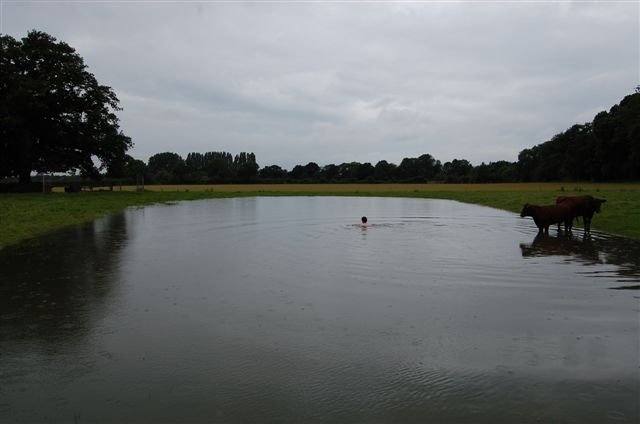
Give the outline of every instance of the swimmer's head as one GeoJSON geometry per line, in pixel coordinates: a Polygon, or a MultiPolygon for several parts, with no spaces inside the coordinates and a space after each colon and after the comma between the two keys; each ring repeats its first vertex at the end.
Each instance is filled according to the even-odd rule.
{"type": "Polygon", "coordinates": [[[364,224],[368,222],[366,221],[368,221],[366,216],[364,216],[361,218],[361,222],[364,224]]]}

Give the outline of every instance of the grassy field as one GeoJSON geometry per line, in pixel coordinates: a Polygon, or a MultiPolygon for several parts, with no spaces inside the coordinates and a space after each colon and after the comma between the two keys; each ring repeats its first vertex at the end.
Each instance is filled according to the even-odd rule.
{"type": "MultiPolygon", "coordinates": [[[[31,194],[0,194],[0,248],[70,225],[74,225],[134,206],[176,201],[245,196],[307,196],[330,195],[430,198],[448,199],[488,206],[519,213],[524,203],[551,204],[557,195],[577,195],[590,194],[607,200],[602,213],[595,216],[592,227],[598,230],[633,238],[640,239],[640,183],[612,184],[580,183],[526,183],[520,184],[316,184],[254,185],[235,185],[147,186],[144,193],[135,192],[135,187],[116,187],[114,192],[98,192],[31,194]]],[[[536,229],[532,221],[532,233],[536,229]]]]}

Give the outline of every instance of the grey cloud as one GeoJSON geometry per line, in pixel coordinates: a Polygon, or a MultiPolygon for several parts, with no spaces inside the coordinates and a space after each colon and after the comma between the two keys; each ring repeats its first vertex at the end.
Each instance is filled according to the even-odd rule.
{"type": "Polygon", "coordinates": [[[19,38],[32,28],[44,30],[76,47],[100,82],[115,88],[125,109],[120,113],[123,130],[135,140],[133,155],[146,160],[150,154],[169,150],[183,154],[205,150],[254,151],[262,165],[277,164],[288,168],[311,160],[321,164],[385,159],[397,163],[404,157],[429,153],[443,161],[464,157],[474,163],[516,159],[520,150],[542,142],[577,122],[584,122],[629,94],[638,83],[638,3],[526,2],[500,3],[472,2],[448,3],[155,3],[49,2],[45,3],[8,3],[3,6],[3,31],[19,38]]]}

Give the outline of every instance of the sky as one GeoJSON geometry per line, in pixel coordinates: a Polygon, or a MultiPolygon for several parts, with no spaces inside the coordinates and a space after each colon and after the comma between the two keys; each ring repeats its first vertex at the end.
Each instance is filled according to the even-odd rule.
{"type": "Polygon", "coordinates": [[[0,0],[0,32],[20,39],[33,29],[43,31],[74,47],[99,82],[113,88],[123,109],[119,114],[121,130],[135,142],[129,154],[144,161],[159,152],[175,152],[185,158],[189,152],[225,151],[230,153],[255,152],[259,166],[278,165],[288,170],[313,161],[321,166],[346,162],[375,163],[382,160],[397,164],[404,158],[429,154],[442,162],[465,158],[475,165],[502,160],[517,161],[518,152],[548,140],[573,125],[591,121],[598,112],[609,109],[640,85],[640,1],[629,1],[329,1],[112,1],[0,0]]]}

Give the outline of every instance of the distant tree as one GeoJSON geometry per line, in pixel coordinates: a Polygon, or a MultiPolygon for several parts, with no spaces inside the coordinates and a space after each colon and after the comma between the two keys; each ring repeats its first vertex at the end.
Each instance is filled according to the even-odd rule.
{"type": "Polygon", "coordinates": [[[362,164],[357,167],[356,172],[356,179],[361,182],[370,181],[374,181],[375,169],[371,163],[367,162],[362,164]]]}
{"type": "Polygon", "coordinates": [[[424,154],[417,158],[404,158],[398,167],[397,172],[399,177],[403,180],[409,182],[425,182],[431,179],[434,179],[440,172],[442,166],[440,162],[436,160],[429,154],[424,154]]]}
{"type": "Polygon", "coordinates": [[[296,180],[300,180],[305,178],[306,176],[305,171],[305,167],[302,165],[297,165],[292,168],[292,169],[288,174],[289,178],[296,180]]]}
{"type": "Polygon", "coordinates": [[[418,181],[416,180],[424,181],[424,179],[420,177],[420,172],[418,162],[416,158],[404,158],[400,163],[398,167],[397,172],[399,178],[405,181],[413,180],[418,181]]]}
{"type": "Polygon", "coordinates": [[[188,183],[203,183],[207,181],[207,177],[204,156],[202,153],[194,152],[189,153],[184,161],[184,167],[185,171],[182,177],[183,182],[188,183]]]}
{"type": "Polygon", "coordinates": [[[126,161],[129,156],[130,159],[130,156],[125,154],[125,155],[117,160],[111,162],[107,168],[106,176],[109,178],[120,178],[124,176],[124,170],[126,161]]]}
{"type": "Polygon", "coordinates": [[[442,165],[441,172],[442,178],[445,182],[452,183],[466,183],[471,182],[474,167],[470,162],[464,159],[453,159],[453,160],[442,165]]]}
{"type": "Polygon", "coordinates": [[[231,154],[227,152],[208,152],[204,154],[207,176],[210,182],[215,183],[227,183],[232,181],[235,177],[235,171],[233,165],[233,158],[231,154]]]}
{"type": "Polygon", "coordinates": [[[255,182],[257,180],[258,176],[259,165],[256,163],[256,159],[255,154],[246,152],[242,152],[235,156],[234,161],[234,165],[237,181],[243,183],[255,182]]]}
{"type": "Polygon", "coordinates": [[[327,164],[321,168],[320,175],[320,180],[327,182],[334,182],[338,181],[339,173],[339,167],[334,164],[327,164]]]}
{"type": "Polygon", "coordinates": [[[144,161],[135,159],[127,154],[122,158],[124,159],[113,162],[108,168],[106,176],[109,178],[123,178],[135,182],[138,176],[142,176],[146,177],[147,171],[147,167],[144,161]]]}
{"type": "Polygon", "coordinates": [[[137,181],[138,177],[143,177],[146,181],[147,177],[148,179],[147,166],[144,161],[136,159],[126,154],[123,176],[129,180],[133,181],[137,181]]]}
{"type": "Polygon", "coordinates": [[[573,180],[592,180],[600,178],[600,172],[602,156],[593,153],[596,149],[596,141],[591,122],[581,125],[574,125],[566,131],[558,136],[561,145],[564,151],[560,153],[563,157],[563,162],[562,169],[564,174],[562,178],[573,180]]]}
{"type": "Polygon", "coordinates": [[[596,152],[602,157],[601,172],[601,178],[607,180],[634,179],[640,179],[640,94],[636,86],[636,92],[624,98],[618,105],[614,105],[608,112],[604,111],[597,114],[593,121],[593,130],[595,137],[596,152]]]}
{"type": "Polygon", "coordinates": [[[423,154],[418,159],[422,168],[424,176],[426,180],[430,180],[434,179],[436,175],[440,173],[442,166],[441,162],[433,157],[429,154],[423,154]]]}
{"type": "Polygon", "coordinates": [[[374,178],[378,181],[392,181],[395,177],[397,167],[395,164],[387,162],[386,160],[381,160],[375,165],[374,170],[374,178]]]}
{"type": "Polygon", "coordinates": [[[320,173],[320,168],[318,164],[314,162],[310,162],[305,166],[299,165],[295,166],[289,174],[289,178],[296,180],[304,180],[309,181],[318,180],[320,173]]]}
{"type": "Polygon", "coordinates": [[[148,171],[154,183],[178,183],[182,182],[182,176],[186,170],[183,158],[176,153],[170,152],[164,152],[153,155],[149,158],[148,165],[148,171]]]}
{"type": "Polygon", "coordinates": [[[341,182],[354,182],[358,180],[358,171],[361,165],[359,162],[351,162],[347,163],[343,163],[338,166],[338,177],[341,182]]]}
{"type": "Polygon", "coordinates": [[[201,153],[196,152],[192,152],[187,155],[185,161],[185,165],[189,168],[194,171],[203,171],[206,167],[205,156],[201,153]]]}
{"type": "Polygon", "coordinates": [[[537,149],[533,148],[529,148],[521,151],[518,156],[518,160],[516,169],[520,180],[527,182],[531,182],[535,180],[536,174],[536,170],[541,159],[540,158],[537,149]]]}
{"type": "Polygon", "coordinates": [[[499,161],[495,162],[491,162],[488,164],[483,163],[473,169],[473,174],[476,174],[470,179],[474,182],[481,183],[498,183],[513,182],[517,180],[516,173],[516,164],[508,161],[499,161]]]}
{"type": "Polygon", "coordinates": [[[98,83],[93,74],[89,73],[83,60],[72,47],[43,32],[32,31],[19,41],[7,35],[0,36],[0,144],[0,176],[17,176],[22,183],[29,182],[32,171],[45,172],[69,172],[78,171],[85,176],[97,178],[101,170],[111,167],[114,171],[122,165],[126,151],[132,146],[131,139],[121,132],[115,112],[120,110],[118,99],[111,88],[98,83]]]}
{"type": "Polygon", "coordinates": [[[273,182],[285,182],[287,175],[287,171],[277,165],[271,165],[263,168],[259,170],[259,178],[264,181],[273,182]]]}

